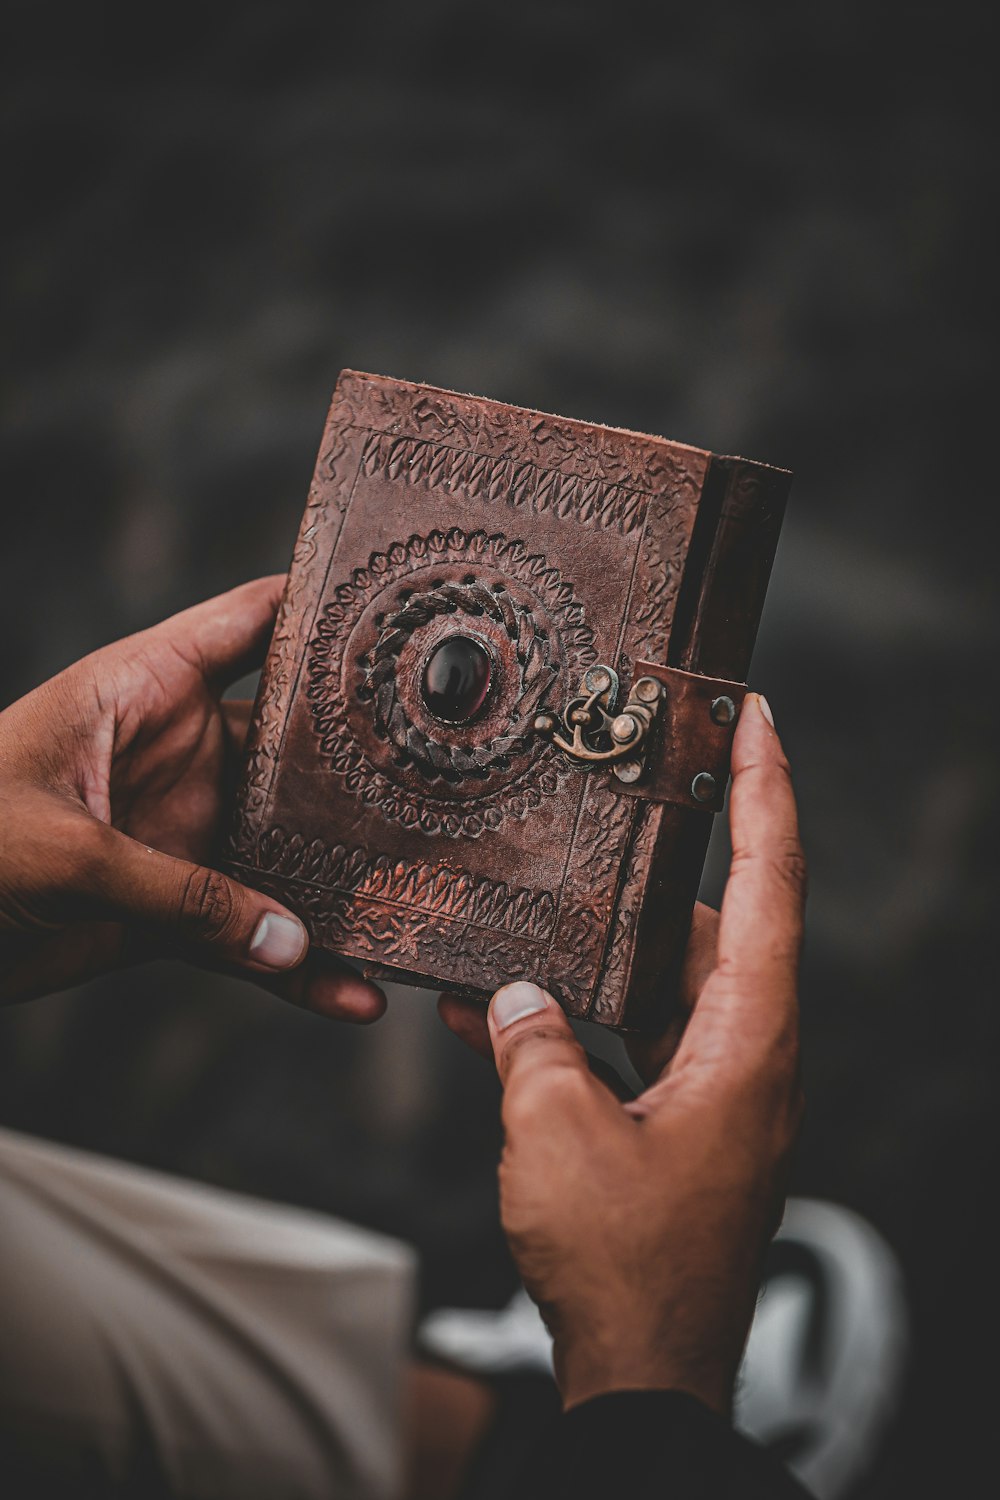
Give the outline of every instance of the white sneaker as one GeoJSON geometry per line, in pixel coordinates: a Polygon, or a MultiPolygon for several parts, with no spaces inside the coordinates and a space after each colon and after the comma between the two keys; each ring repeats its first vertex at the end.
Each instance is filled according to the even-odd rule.
{"type": "Polygon", "coordinates": [[[818,1500],[835,1500],[848,1493],[874,1462],[902,1392],[909,1345],[909,1322],[900,1267],[890,1247],[866,1221],[846,1209],[815,1200],[791,1199],[769,1258],[768,1270],[749,1337],[737,1390],[735,1420],[740,1430],[777,1453],[818,1500]]]}
{"type": "Polygon", "coordinates": [[[433,1357],[458,1366],[472,1373],[486,1376],[525,1372],[551,1375],[553,1370],[551,1338],[536,1307],[522,1287],[503,1310],[497,1311],[440,1308],[425,1317],[418,1331],[418,1347],[433,1357]]]}

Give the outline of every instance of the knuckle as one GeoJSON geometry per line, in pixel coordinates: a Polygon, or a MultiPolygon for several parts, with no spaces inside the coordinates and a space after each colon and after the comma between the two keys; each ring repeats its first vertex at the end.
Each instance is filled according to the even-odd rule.
{"type": "Polygon", "coordinates": [[[503,1099],[503,1118],[506,1131],[515,1135],[522,1133],[530,1134],[542,1130],[556,1117],[584,1113],[589,1099],[589,1079],[580,1069],[570,1065],[567,1057],[563,1062],[537,1068],[509,1080],[503,1099]]]}
{"type": "Polygon", "coordinates": [[[773,880],[784,889],[790,892],[800,901],[804,901],[808,886],[808,867],[801,844],[795,835],[788,835],[769,847],[762,849],[741,845],[734,848],[731,861],[731,874],[750,875],[752,871],[773,880]]]}
{"type": "Polygon", "coordinates": [[[591,1098],[592,1084],[589,1075],[575,1067],[563,1066],[551,1074],[547,1081],[546,1093],[552,1109],[571,1114],[585,1112],[591,1098]]]}
{"type": "Polygon", "coordinates": [[[510,1085],[504,1094],[502,1114],[504,1127],[507,1133],[515,1136],[524,1133],[530,1134],[540,1125],[545,1111],[545,1100],[544,1093],[535,1080],[525,1080],[518,1084],[510,1085]]]}
{"type": "Polygon", "coordinates": [[[785,1168],[794,1152],[800,1134],[804,1110],[804,1099],[797,1075],[793,1078],[772,1078],[767,1088],[758,1097],[761,1118],[767,1122],[768,1128],[767,1140],[769,1157],[776,1167],[785,1168]]]}
{"type": "Polygon", "coordinates": [[[783,1090],[773,1112],[774,1126],[774,1153],[776,1161],[782,1165],[786,1164],[794,1151],[800,1135],[804,1113],[804,1096],[797,1078],[783,1090]]]}
{"type": "Polygon", "coordinates": [[[198,937],[214,940],[229,934],[235,924],[239,914],[231,883],[218,872],[200,868],[192,871],[186,879],[182,894],[181,909],[181,920],[187,931],[198,937]]]}
{"type": "Polygon", "coordinates": [[[799,1087],[800,1045],[797,1017],[787,1019],[776,1031],[765,1054],[764,1068],[766,1075],[785,1097],[790,1099],[799,1087]]]}
{"type": "Polygon", "coordinates": [[[517,1067],[521,1067],[530,1058],[548,1053],[554,1057],[558,1054],[560,1046],[578,1050],[578,1044],[573,1036],[558,1025],[550,1022],[543,1022],[512,1036],[504,1043],[503,1054],[505,1070],[510,1073],[517,1067]]]}
{"type": "Polygon", "coordinates": [[[805,897],[808,883],[808,872],[805,857],[799,840],[795,837],[789,837],[781,842],[774,854],[774,864],[775,870],[782,882],[793,890],[794,894],[805,897]]]}
{"type": "Polygon", "coordinates": [[[801,1110],[801,1096],[798,1029],[793,1020],[777,1027],[766,1024],[746,1034],[746,1044],[739,1059],[732,1064],[729,1078],[735,1093],[745,1100],[754,1102],[762,1118],[778,1122],[789,1120],[798,1123],[801,1110]]]}

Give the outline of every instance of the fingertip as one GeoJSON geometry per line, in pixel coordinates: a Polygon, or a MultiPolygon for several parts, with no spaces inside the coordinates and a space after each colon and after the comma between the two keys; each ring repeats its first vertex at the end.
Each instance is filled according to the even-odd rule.
{"type": "Polygon", "coordinates": [[[387,1009],[387,998],[379,987],[358,975],[345,973],[317,973],[308,980],[303,996],[303,1004],[318,1014],[359,1025],[369,1025],[380,1019],[387,1009]]]}
{"type": "Polygon", "coordinates": [[[273,613],[277,612],[287,579],[286,572],[258,577],[236,586],[229,591],[230,595],[244,601],[249,600],[260,604],[265,609],[273,613]]]}
{"type": "Polygon", "coordinates": [[[453,1022],[461,1020],[465,1014],[470,1002],[458,994],[444,990],[438,995],[437,1008],[439,1016],[450,1029],[454,1029],[453,1022]]]}
{"type": "MultiPolygon", "coordinates": [[[[543,1116],[553,1109],[579,1107],[581,1098],[578,1080],[583,1078],[588,1099],[595,1081],[589,1069],[586,1053],[557,999],[534,982],[516,981],[498,988],[489,1005],[489,1027],[493,1058],[507,1098],[505,1110],[517,1108],[522,1125],[526,1123],[522,1114],[540,1104],[543,1116]],[[529,1082],[533,1077],[537,1081],[534,1090],[529,1082]]],[[[515,1128],[510,1113],[504,1115],[507,1130],[515,1128]]]]}
{"type": "Polygon", "coordinates": [[[493,1061],[493,1052],[487,1018],[486,1008],[482,1002],[468,997],[444,991],[439,997],[437,1004],[438,1012],[444,1024],[455,1037],[488,1061],[493,1061]]]}
{"type": "Polygon", "coordinates": [[[356,1024],[365,1025],[373,1024],[383,1017],[388,1007],[388,1001],[383,989],[368,982],[365,995],[357,994],[349,1002],[350,1013],[348,1017],[356,1024]]]}
{"type": "Polygon", "coordinates": [[[490,1031],[495,1034],[506,1030],[520,1021],[544,1012],[557,1002],[535,983],[527,981],[516,981],[501,987],[493,996],[490,1002],[488,1016],[490,1031]]]}
{"type": "Polygon", "coordinates": [[[781,760],[784,753],[767,700],[757,693],[748,693],[736,727],[732,750],[732,770],[734,777],[742,770],[758,762],[768,764],[781,760]]]}
{"type": "Polygon", "coordinates": [[[748,693],[736,729],[735,744],[749,736],[755,737],[763,734],[772,736],[775,734],[773,717],[768,705],[765,710],[766,700],[758,693],[748,693]]]}
{"type": "Polygon", "coordinates": [[[190,608],[153,627],[148,634],[162,642],[169,641],[184,648],[186,654],[197,663],[205,678],[218,686],[224,686],[260,666],[264,658],[281,602],[285,580],[284,575],[272,575],[245,583],[190,608]]]}
{"type": "Polygon", "coordinates": [[[259,918],[253,929],[247,951],[250,963],[272,972],[285,972],[297,968],[306,957],[309,947],[309,936],[304,924],[290,912],[279,909],[270,909],[259,918]]]}
{"type": "Polygon", "coordinates": [[[754,693],[750,696],[758,712],[772,729],[774,729],[774,721],[773,714],[767,699],[762,694],[754,693]]]}

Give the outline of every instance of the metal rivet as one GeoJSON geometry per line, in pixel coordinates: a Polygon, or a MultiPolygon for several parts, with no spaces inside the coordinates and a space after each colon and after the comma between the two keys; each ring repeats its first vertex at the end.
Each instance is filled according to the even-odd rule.
{"type": "Polygon", "coordinates": [[[555,731],[557,722],[554,716],[550,714],[544,713],[536,717],[534,723],[534,728],[536,732],[543,734],[549,734],[555,731]]]}
{"type": "Polygon", "coordinates": [[[623,713],[615,718],[611,725],[610,735],[617,743],[626,743],[636,735],[637,729],[636,720],[629,714],[623,713]]]}
{"type": "Polygon", "coordinates": [[[633,783],[638,780],[642,773],[642,763],[634,759],[629,759],[614,764],[614,773],[619,780],[627,784],[633,783]]]}
{"type": "Polygon", "coordinates": [[[737,714],[736,704],[729,696],[721,696],[713,699],[710,711],[711,717],[716,724],[723,725],[729,725],[735,721],[737,714]]]}
{"type": "Polygon", "coordinates": [[[699,802],[707,802],[713,800],[717,793],[717,784],[715,778],[709,773],[703,772],[697,774],[694,778],[691,785],[692,796],[699,802]]]}
{"type": "Polygon", "coordinates": [[[606,669],[599,667],[587,671],[585,678],[585,685],[588,691],[595,692],[602,692],[611,686],[611,677],[606,669]]]}
{"type": "Polygon", "coordinates": [[[638,680],[633,689],[634,696],[643,703],[653,703],[657,701],[662,691],[662,686],[658,680],[650,677],[643,677],[638,680]]]}

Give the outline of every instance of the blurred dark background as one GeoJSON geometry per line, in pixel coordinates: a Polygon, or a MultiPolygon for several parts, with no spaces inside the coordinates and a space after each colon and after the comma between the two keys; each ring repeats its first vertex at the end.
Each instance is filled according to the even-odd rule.
{"type": "MultiPolygon", "coordinates": [[[[959,0],[945,11],[832,5],[660,7],[653,33],[650,8],[541,4],[523,9],[444,3],[326,6],[290,1],[177,9],[9,3],[2,48],[5,177],[0,702],[7,702],[82,653],[240,581],[287,562],[331,391],[342,365],[431,382],[789,465],[797,475],[754,666],[794,762],[812,874],[811,923],[803,991],[808,1115],[793,1189],[848,1204],[872,1220],[902,1257],[914,1319],[914,1360],[904,1408],[865,1496],[970,1492],[992,1447],[997,997],[995,483],[989,460],[995,352],[985,318],[996,253],[986,230],[994,166],[990,11],[959,0]]],[[[243,1190],[327,1209],[414,1239],[423,1252],[425,1302],[502,1303],[514,1283],[495,1215],[496,1089],[488,1069],[443,1031],[426,996],[400,990],[384,1023],[359,1034],[290,1010],[247,987],[165,964],[0,1016],[0,1121],[243,1190]]],[[[705,885],[717,899],[726,861],[721,827],[705,885]]]]}

